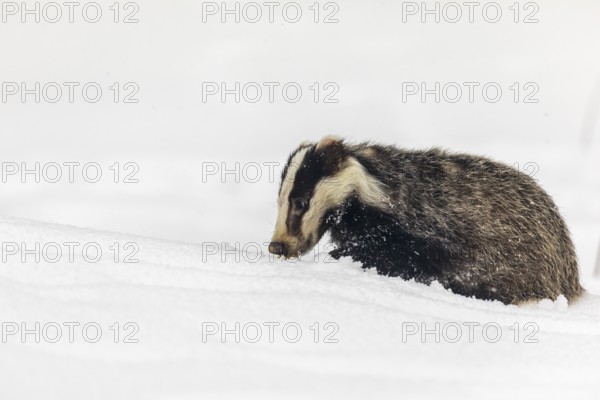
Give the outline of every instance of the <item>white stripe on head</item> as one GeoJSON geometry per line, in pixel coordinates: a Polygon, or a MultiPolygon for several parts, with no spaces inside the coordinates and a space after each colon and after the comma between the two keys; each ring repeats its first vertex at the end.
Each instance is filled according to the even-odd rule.
{"type": "Polygon", "coordinates": [[[288,215],[289,203],[288,199],[295,182],[296,175],[310,147],[305,147],[298,151],[289,162],[286,175],[283,179],[278,201],[278,214],[272,241],[275,242],[280,242],[288,236],[287,233],[286,221],[288,215]]]}
{"type": "Polygon", "coordinates": [[[312,197],[310,201],[309,209],[303,217],[302,224],[302,232],[306,237],[311,234],[317,237],[322,219],[326,212],[341,206],[346,199],[353,193],[356,193],[359,199],[364,203],[370,205],[375,206],[384,210],[390,208],[390,203],[381,182],[369,175],[361,163],[353,157],[350,157],[343,162],[341,170],[335,175],[327,178],[319,182],[316,186],[312,197]]]}

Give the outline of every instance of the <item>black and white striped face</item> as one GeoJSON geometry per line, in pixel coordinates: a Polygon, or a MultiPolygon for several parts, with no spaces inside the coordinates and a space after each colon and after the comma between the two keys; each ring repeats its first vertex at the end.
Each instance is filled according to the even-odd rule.
{"type": "Polygon", "coordinates": [[[325,218],[327,213],[341,207],[346,199],[353,194],[380,202],[384,195],[377,181],[370,177],[358,161],[347,153],[343,141],[332,137],[325,137],[317,144],[302,144],[291,154],[287,164],[283,171],[278,201],[278,215],[274,232],[269,249],[271,253],[289,258],[299,256],[309,251],[321,238],[327,229],[325,218]]]}

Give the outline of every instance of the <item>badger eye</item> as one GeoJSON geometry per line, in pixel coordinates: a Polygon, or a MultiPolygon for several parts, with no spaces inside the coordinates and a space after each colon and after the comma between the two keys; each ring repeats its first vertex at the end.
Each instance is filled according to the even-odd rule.
{"type": "Polygon", "coordinates": [[[294,201],[294,206],[296,209],[301,211],[306,209],[308,205],[307,201],[303,199],[297,199],[295,200],[294,201]]]}

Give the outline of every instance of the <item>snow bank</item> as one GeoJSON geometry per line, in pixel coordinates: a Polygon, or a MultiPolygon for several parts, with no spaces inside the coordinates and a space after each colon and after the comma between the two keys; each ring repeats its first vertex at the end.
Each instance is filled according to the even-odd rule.
{"type": "Polygon", "coordinates": [[[428,395],[449,398],[504,398],[514,396],[593,398],[598,391],[597,373],[600,362],[600,297],[588,292],[578,303],[567,306],[563,300],[519,307],[455,296],[437,285],[428,286],[376,275],[349,261],[331,262],[324,255],[295,263],[272,260],[265,255],[247,254],[235,259],[236,254],[194,245],[11,218],[0,218],[0,233],[4,243],[0,273],[0,312],[3,334],[0,368],[2,398],[110,398],[114,396],[151,399],[226,398],[352,398],[400,395],[409,398],[428,395]],[[7,242],[32,250],[40,242],[40,263],[31,252],[24,261],[7,242]],[[126,244],[135,244],[137,252],[130,257],[138,263],[123,263],[124,257],[133,252],[121,250],[115,263],[114,243],[123,249],[126,244]],[[56,245],[75,242],[72,263],[66,251],[56,263],[56,245]],[[102,248],[103,257],[91,263],[95,249],[102,248]],[[80,252],[86,243],[95,243],[88,247],[87,262],[80,252]],[[35,323],[40,322],[38,344],[35,323]],[[59,325],[63,337],[56,339],[59,325]],[[230,330],[223,339],[222,328],[230,330]],[[23,338],[23,328],[31,330],[23,338]]]}

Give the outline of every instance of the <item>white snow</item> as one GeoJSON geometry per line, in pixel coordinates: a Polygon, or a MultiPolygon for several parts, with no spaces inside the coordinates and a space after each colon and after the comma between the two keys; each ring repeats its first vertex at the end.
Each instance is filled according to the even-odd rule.
{"type": "Polygon", "coordinates": [[[411,397],[426,396],[504,398],[514,393],[551,398],[560,395],[593,399],[597,388],[597,371],[600,364],[600,295],[592,291],[568,308],[564,299],[517,307],[456,296],[436,284],[429,286],[380,276],[346,260],[339,262],[311,261],[287,262],[270,259],[265,255],[256,263],[254,254],[237,254],[207,256],[201,246],[8,218],[0,219],[0,235],[17,243],[96,243],[105,250],[115,243],[137,243],[139,263],[115,263],[110,252],[98,263],[87,262],[78,254],[72,263],[65,253],[58,263],[28,261],[22,264],[21,255],[4,255],[7,262],[0,265],[0,312],[6,337],[0,360],[3,398],[196,398],[203,395],[212,398],[353,398],[398,393],[411,397]],[[38,320],[42,339],[36,344],[34,335],[8,335],[8,322],[25,323],[30,331],[38,320]],[[139,326],[138,343],[123,343],[128,321],[139,326]],[[87,343],[96,336],[94,328],[82,335],[83,324],[97,322],[103,331],[98,343],[87,343]],[[238,322],[239,344],[233,334],[204,336],[216,327],[235,331],[238,322]],[[297,329],[290,325],[284,338],[283,325],[293,322],[302,329],[301,339],[293,344],[297,329]],[[78,322],[73,343],[69,343],[67,322],[78,322]],[[56,343],[49,343],[56,335],[51,323],[61,324],[63,337],[56,343]],[[120,343],[114,343],[114,322],[121,323],[120,343]],[[269,338],[269,323],[280,323],[273,328],[272,344],[269,338]],[[325,336],[332,333],[336,343],[326,343],[325,336]],[[315,323],[319,323],[319,336],[315,344],[315,323]],[[263,335],[257,340],[256,325],[263,335]]]}
{"type": "Polygon", "coordinates": [[[20,23],[18,14],[0,23],[0,81],[17,83],[98,82],[105,92],[99,103],[73,102],[20,101],[18,95],[0,104],[0,162],[32,168],[35,163],[98,162],[104,175],[99,183],[87,183],[78,174],[74,182],[36,183],[30,174],[24,184],[19,174],[0,182],[0,234],[4,258],[0,265],[0,349],[0,399],[59,399],[336,398],[559,398],[598,399],[600,360],[600,281],[592,274],[600,240],[600,109],[599,3],[593,0],[570,2],[550,0],[539,4],[538,24],[512,23],[511,1],[500,1],[505,16],[500,23],[420,23],[418,16],[402,24],[402,2],[339,1],[339,24],[312,24],[307,2],[303,2],[306,18],[299,23],[220,23],[218,16],[202,24],[202,1],[140,1],[139,24],[113,24],[110,2],[101,2],[106,16],[100,23],[20,23]],[[271,260],[265,251],[275,223],[277,179],[288,153],[303,140],[315,140],[326,134],[420,148],[436,146],[490,156],[534,176],[554,198],[574,237],[587,294],[570,306],[564,298],[516,307],[457,296],[441,288],[379,276],[346,259],[331,263],[325,241],[311,255],[298,262],[271,260]],[[300,102],[202,102],[202,82],[274,82],[298,82],[306,93],[300,102]],[[497,82],[504,91],[500,102],[402,102],[402,82],[474,82],[497,82]],[[204,175],[207,165],[230,169],[258,164],[262,174],[257,183],[230,175],[204,175]],[[114,104],[109,86],[134,82],[140,87],[137,104],[114,104]],[[223,323],[228,330],[239,326],[250,340],[257,325],[263,332],[257,343],[202,334],[223,323]],[[336,104],[314,103],[309,86],[334,82],[340,87],[336,104]],[[118,162],[123,181],[127,161],[139,165],[138,184],[114,183],[112,166],[118,162]],[[537,103],[514,102],[510,86],[517,81],[524,97],[528,81],[538,84],[537,103]],[[82,245],[96,242],[104,256],[98,263],[86,262],[81,256],[82,245]],[[46,245],[46,260],[63,251],[61,260],[53,264],[16,250],[46,245]],[[80,330],[87,323],[97,323],[103,333],[98,343],[87,343],[80,330]],[[286,323],[291,336],[298,325],[303,335],[297,343],[288,343],[281,332],[286,323]],[[22,325],[33,330],[37,321],[44,336],[37,344],[33,332],[21,338],[22,325]],[[70,263],[66,243],[78,242],[76,259],[70,263]],[[49,343],[57,324],[64,334],[57,343],[49,343]],[[76,323],[73,344],[68,340],[68,323],[76,323]],[[122,343],[137,325],[136,343],[122,343]],[[269,323],[275,323],[273,344],[269,340],[269,323]],[[133,251],[138,263],[122,263],[133,251]],[[119,248],[118,263],[114,262],[114,243],[119,248]],[[492,344],[498,326],[502,336],[492,344]],[[454,344],[455,331],[463,336],[454,344]],[[318,343],[313,342],[318,322],[318,343]]]}

